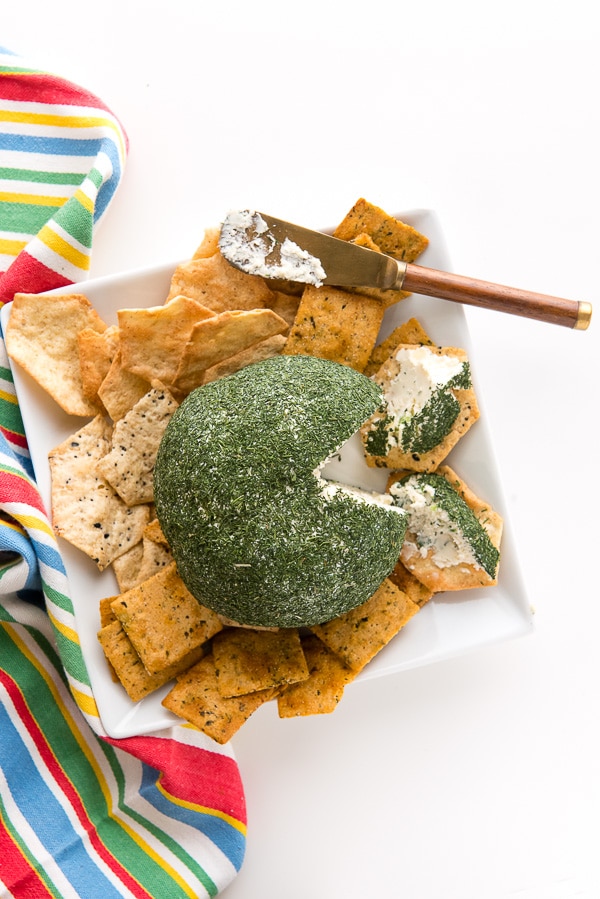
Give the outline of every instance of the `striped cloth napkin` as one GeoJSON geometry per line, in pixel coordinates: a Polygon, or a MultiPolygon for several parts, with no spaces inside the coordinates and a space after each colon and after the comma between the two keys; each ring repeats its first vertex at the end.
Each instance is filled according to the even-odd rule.
{"type": "MultiPolygon", "coordinates": [[[[229,746],[220,746],[183,723],[157,733],[114,741],[103,730],[81,652],[62,559],[34,480],[8,360],[0,338],[0,897],[82,899],[137,897],[169,899],[215,896],[231,882],[241,867],[245,850],[245,799],[238,767],[229,746]]],[[[94,230],[107,209],[121,179],[128,147],[126,135],[117,119],[97,97],[58,76],[37,70],[22,59],[0,49],[0,302],[8,303],[16,292],[38,292],[82,281],[88,273],[94,230]]]]}

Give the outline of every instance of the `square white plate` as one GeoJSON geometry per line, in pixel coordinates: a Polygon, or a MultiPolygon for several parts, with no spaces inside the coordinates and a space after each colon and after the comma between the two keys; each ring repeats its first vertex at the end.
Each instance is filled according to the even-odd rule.
{"type": "MultiPolygon", "coordinates": [[[[446,460],[478,495],[490,502],[505,519],[499,581],[496,587],[441,594],[430,601],[360,675],[361,679],[373,678],[444,659],[487,645],[527,634],[532,628],[532,614],[521,577],[511,526],[490,435],[490,419],[477,380],[477,348],[472,347],[462,306],[441,300],[413,295],[387,310],[382,329],[382,337],[403,320],[416,315],[437,345],[464,347],[469,355],[481,416],[446,460]]],[[[82,553],[60,539],[60,547],[67,573],[80,641],[103,725],[110,736],[117,738],[151,732],[170,725],[178,719],[160,705],[168,686],[135,705],[111,678],[96,635],[99,628],[99,600],[118,591],[112,570],[100,573],[94,563],[82,553]]],[[[49,511],[51,492],[48,452],[82,426],[84,420],[66,415],[17,364],[13,366],[13,374],[39,489],[49,511]]],[[[152,268],[96,279],[68,288],[68,292],[84,293],[108,324],[116,323],[116,313],[120,308],[158,305],[164,302],[177,261],[152,268]]],[[[442,230],[435,214],[427,209],[398,213],[398,217],[428,236],[431,243],[418,262],[433,268],[451,270],[442,230]]],[[[353,482],[358,478],[366,488],[381,490],[385,483],[385,472],[366,468],[355,443],[350,442],[340,468],[331,467],[330,475],[353,482]]],[[[3,329],[10,313],[10,303],[2,309],[3,329]]]]}

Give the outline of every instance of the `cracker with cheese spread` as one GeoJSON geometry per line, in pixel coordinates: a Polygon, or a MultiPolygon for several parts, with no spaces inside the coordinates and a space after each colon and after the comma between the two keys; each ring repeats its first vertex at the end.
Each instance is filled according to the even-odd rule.
{"type": "Polygon", "coordinates": [[[433,473],[416,473],[396,472],[389,478],[388,489],[395,504],[402,508],[409,517],[405,539],[400,555],[400,562],[420,581],[433,592],[461,590],[478,587],[491,586],[497,583],[500,557],[499,550],[503,524],[502,516],[487,502],[476,495],[459,475],[446,464],[433,473]]]}
{"type": "Polygon", "coordinates": [[[449,347],[436,347],[423,344],[399,344],[373,377],[384,392],[384,405],[361,429],[366,461],[370,466],[421,471],[433,471],[440,465],[452,449],[479,417],[477,399],[472,383],[468,358],[464,349],[449,347]]]}

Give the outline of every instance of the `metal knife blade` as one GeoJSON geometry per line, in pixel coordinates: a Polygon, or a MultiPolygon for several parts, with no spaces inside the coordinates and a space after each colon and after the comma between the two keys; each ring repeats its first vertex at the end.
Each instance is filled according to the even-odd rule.
{"type": "Polygon", "coordinates": [[[278,280],[341,287],[366,287],[407,291],[530,318],[579,330],[586,330],[591,320],[592,308],[590,303],[555,297],[441,271],[397,260],[385,254],[338,239],[330,235],[305,228],[262,213],[247,210],[230,214],[223,223],[218,246],[226,260],[244,272],[278,280]]]}
{"type": "Polygon", "coordinates": [[[234,266],[250,274],[259,274],[264,277],[321,285],[333,285],[339,287],[373,287],[383,289],[401,289],[405,266],[388,255],[344,241],[327,234],[302,227],[261,212],[245,211],[232,213],[224,219],[219,244],[222,255],[234,266]]]}

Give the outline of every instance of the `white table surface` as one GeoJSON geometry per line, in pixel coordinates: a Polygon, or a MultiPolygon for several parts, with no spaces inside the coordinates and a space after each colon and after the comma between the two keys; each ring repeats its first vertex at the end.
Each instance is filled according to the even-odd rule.
{"type": "MultiPolygon", "coordinates": [[[[337,221],[360,195],[391,211],[425,206],[436,210],[444,227],[455,272],[594,302],[597,288],[600,133],[600,56],[594,6],[585,0],[560,3],[507,0],[495,6],[466,0],[360,5],[343,2],[115,2],[87,5],[74,0],[31,1],[3,11],[0,43],[85,86],[103,99],[125,124],[132,145],[123,183],[96,239],[91,276],[110,274],[192,254],[204,231],[232,207],[255,207],[316,227],[337,221]]],[[[600,896],[600,743],[598,732],[600,601],[598,594],[598,371],[600,320],[583,333],[470,308],[466,313],[477,352],[477,366],[536,625],[532,635],[439,664],[351,686],[334,715],[281,722],[270,705],[257,713],[233,741],[246,788],[249,822],[246,864],[226,893],[227,899],[323,899],[406,896],[415,899],[559,899],[600,896]]]]}

